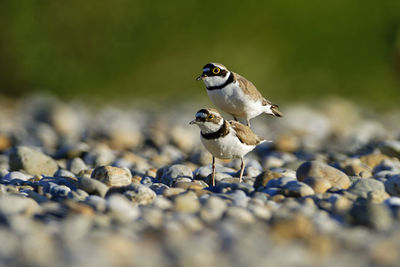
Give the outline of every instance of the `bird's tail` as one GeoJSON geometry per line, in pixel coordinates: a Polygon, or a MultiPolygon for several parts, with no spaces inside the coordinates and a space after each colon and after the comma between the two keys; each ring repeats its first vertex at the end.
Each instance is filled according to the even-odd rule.
{"type": "Polygon", "coordinates": [[[272,116],[273,115],[277,117],[283,117],[283,113],[282,112],[278,110],[279,106],[275,104],[272,104],[270,108],[272,112],[272,116]]]}

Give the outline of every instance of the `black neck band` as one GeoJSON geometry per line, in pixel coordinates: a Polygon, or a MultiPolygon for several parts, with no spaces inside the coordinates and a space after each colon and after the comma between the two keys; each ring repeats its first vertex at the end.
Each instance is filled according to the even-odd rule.
{"type": "Polygon", "coordinates": [[[207,87],[207,90],[214,90],[223,88],[234,81],[234,77],[232,72],[231,71],[228,78],[222,85],[216,86],[207,87]]]}
{"type": "Polygon", "coordinates": [[[229,125],[227,121],[225,119],[223,124],[218,131],[211,133],[202,133],[201,131],[201,136],[206,139],[216,139],[228,135],[229,131],[229,125]]]}

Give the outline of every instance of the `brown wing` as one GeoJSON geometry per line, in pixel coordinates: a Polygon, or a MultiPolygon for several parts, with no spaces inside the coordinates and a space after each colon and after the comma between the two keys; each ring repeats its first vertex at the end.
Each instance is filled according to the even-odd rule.
{"type": "Polygon", "coordinates": [[[234,76],[234,79],[238,81],[240,86],[243,90],[245,94],[248,94],[252,99],[257,101],[261,99],[263,107],[264,106],[271,105],[271,110],[274,116],[281,117],[283,116],[283,113],[278,110],[278,105],[274,104],[268,100],[264,98],[261,94],[253,84],[253,83],[247,80],[247,79],[236,73],[232,72],[234,76]]]}
{"type": "Polygon", "coordinates": [[[257,100],[264,99],[260,92],[257,89],[253,84],[253,83],[247,80],[247,79],[236,73],[232,72],[234,76],[234,79],[238,81],[241,88],[243,89],[244,93],[249,95],[252,99],[257,100]]]}
{"type": "Polygon", "coordinates": [[[236,134],[236,135],[242,143],[249,145],[258,145],[258,144],[265,139],[263,139],[259,137],[247,126],[235,121],[229,121],[229,124],[230,122],[232,128],[235,130],[236,134]]]}

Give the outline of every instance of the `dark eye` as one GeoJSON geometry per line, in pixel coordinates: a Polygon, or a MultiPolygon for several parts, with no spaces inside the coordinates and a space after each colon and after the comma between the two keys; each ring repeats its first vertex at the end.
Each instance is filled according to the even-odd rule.
{"type": "Polygon", "coordinates": [[[214,117],[213,113],[212,115],[211,113],[208,117],[208,119],[213,119],[214,117]]]}
{"type": "Polygon", "coordinates": [[[218,67],[214,67],[216,68],[213,68],[212,72],[214,73],[212,74],[219,74],[220,73],[220,69],[218,67]]]}

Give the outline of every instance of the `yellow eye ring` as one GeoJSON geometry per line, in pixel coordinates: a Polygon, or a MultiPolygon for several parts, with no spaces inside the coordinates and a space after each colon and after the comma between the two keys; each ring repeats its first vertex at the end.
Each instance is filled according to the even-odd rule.
{"type": "Polygon", "coordinates": [[[212,74],[219,74],[220,73],[220,69],[218,67],[214,67],[216,68],[213,68],[212,72],[214,73],[212,74]]]}
{"type": "Polygon", "coordinates": [[[208,119],[213,119],[214,117],[213,113],[212,115],[211,113],[208,117],[208,119]]]}

